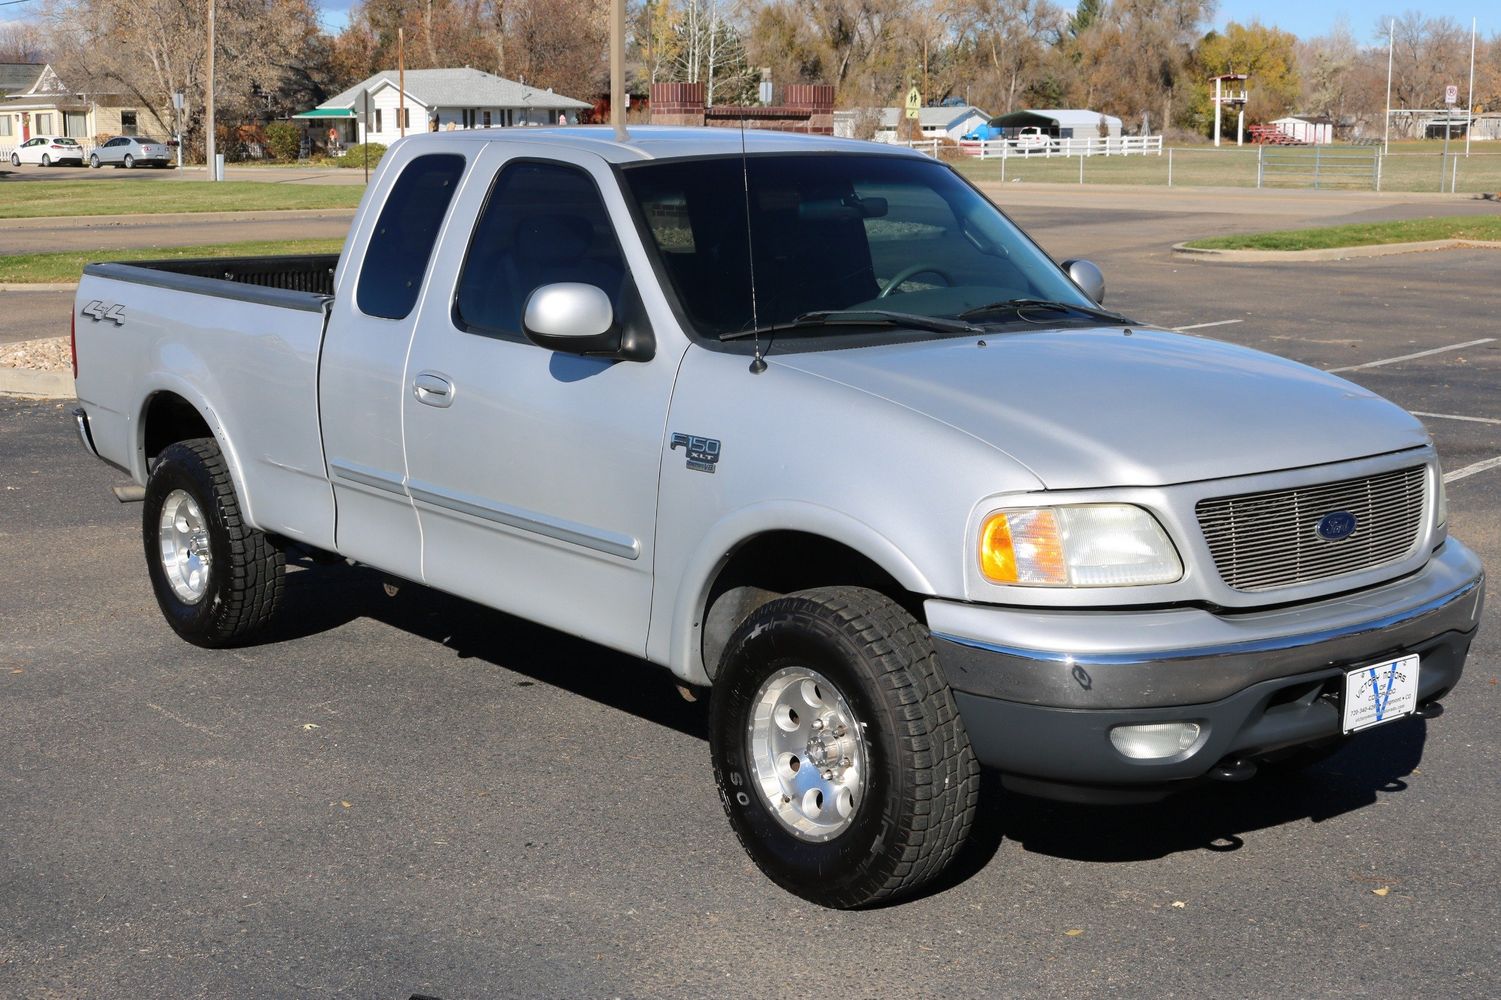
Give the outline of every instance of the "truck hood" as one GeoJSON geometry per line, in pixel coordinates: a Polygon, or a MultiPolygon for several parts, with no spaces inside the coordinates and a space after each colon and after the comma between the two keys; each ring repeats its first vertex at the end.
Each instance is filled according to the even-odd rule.
{"type": "Polygon", "coordinates": [[[772,362],[863,391],[979,438],[1029,468],[1050,489],[1167,485],[1338,462],[1425,445],[1429,435],[1415,418],[1368,390],[1330,374],[1268,354],[1220,342],[1159,331],[1114,327],[989,334],[978,347],[977,338],[949,339],[873,348],[773,355],[772,362]]]}

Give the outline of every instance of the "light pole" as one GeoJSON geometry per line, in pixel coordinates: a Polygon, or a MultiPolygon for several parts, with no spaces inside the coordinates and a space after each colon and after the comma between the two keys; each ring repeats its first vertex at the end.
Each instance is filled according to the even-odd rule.
{"type": "Polygon", "coordinates": [[[611,115],[615,140],[619,142],[628,141],[629,135],[625,127],[624,44],[625,0],[611,0],[610,38],[610,95],[611,115]]]}
{"type": "Polygon", "coordinates": [[[220,180],[217,164],[216,149],[216,129],[214,88],[215,44],[215,18],[216,0],[209,0],[208,7],[207,34],[207,79],[205,109],[207,122],[206,149],[206,158],[210,182],[220,180]]]}

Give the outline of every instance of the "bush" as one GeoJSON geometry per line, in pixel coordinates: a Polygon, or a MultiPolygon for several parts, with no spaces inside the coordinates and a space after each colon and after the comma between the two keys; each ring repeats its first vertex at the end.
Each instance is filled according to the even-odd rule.
{"type": "Polygon", "coordinates": [[[265,128],[266,148],[270,156],[278,160],[296,160],[299,154],[301,139],[300,130],[290,122],[276,121],[268,124],[265,128]]]}
{"type": "Polygon", "coordinates": [[[386,145],[380,143],[356,144],[348,145],[345,155],[336,160],[338,166],[348,168],[362,168],[365,163],[365,149],[369,149],[369,163],[373,168],[387,149],[386,145]]]}

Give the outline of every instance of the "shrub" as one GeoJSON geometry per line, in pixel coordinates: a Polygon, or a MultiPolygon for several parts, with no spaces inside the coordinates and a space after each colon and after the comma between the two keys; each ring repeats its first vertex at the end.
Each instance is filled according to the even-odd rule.
{"type": "Polygon", "coordinates": [[[369,163],[373,168],[387,149],[386,145],[379,143],[360,144],[356,143],[348,146],[344,155],[336,160],[338,166],[348,168],[362,168],[365,163],[365,149],[369,149],[369,163]]]}
{"type": "Polygon", "coordinates": [[[298,158],[301,141],[300,130],[290,122],[274,121],[265,126],[266,149],[272,157],[279,160],[294,160],[298,158]]]}

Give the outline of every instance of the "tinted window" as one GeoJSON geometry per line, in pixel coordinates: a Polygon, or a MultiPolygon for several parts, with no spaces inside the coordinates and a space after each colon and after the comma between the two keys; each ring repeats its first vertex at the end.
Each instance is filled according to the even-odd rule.
{"type": "Polygon", "coordinates": [[[606,209],[591,176],[580,170],[554,163],[523,161],[506,166],[498,176],[476,226],[460,280],[455,316],[461,328],[482,333],[520,337],[522,311],[529,296],[539,286],[556,282],[582,282],[600,287],[608,294],[618,316],[627,271],[606,209]]]}
{"type": "Polygon", "coordinates": [[[406,166],[392,188],[379,217],[366,254],[357,291],[357,305],[364,314],[391,319],[404,319],[414,307],[438,232],[465,165],[465,157],[454,154],[435,154],[419,157],[406,166]]]}

